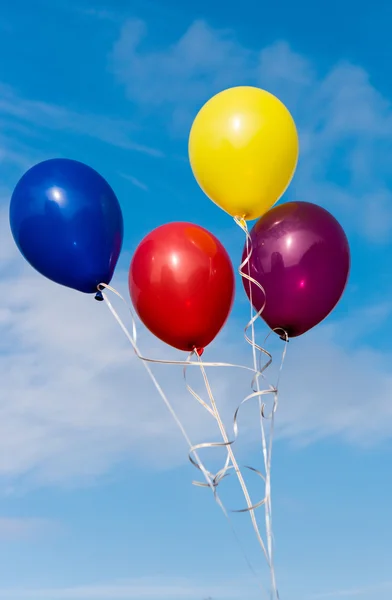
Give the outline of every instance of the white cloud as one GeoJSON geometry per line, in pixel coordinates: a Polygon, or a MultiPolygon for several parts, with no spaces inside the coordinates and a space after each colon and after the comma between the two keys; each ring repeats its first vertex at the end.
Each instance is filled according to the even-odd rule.
{"type": "Polygon", "coordinates": [[[214,30],[201,20],[195,21],[178,41],[162,51],[145,52],[139,50],[139,46],[147,34],[146,24],[139,20],[128,20],[122,27],[120,37],[113,50],[111,60],[114,71],[120,81],[125,85],[129,98],[141,104],[151,106],[161,111],[163,105],[168,107],[172,112],[176,127],[180,128],[188,125],[195,107],[209,97],[212,91],[222,89],[236,83],[246,83],[252,75],[255,67],[253,53],[239,45],[231,31],[214,30]]]}
{"type": "MultiPolygon", "coordinates": [[[[124,456],[157,467],[172,466],[186,461],[187,449],[176,430],[175,426],[140,364],[134,356],[105,306],[92,298],[55,285],[36,274],[19,256],[10,237],[7,214],[4,210],[1,221],[4,252],[1,267],[0,293],[2,297],[0,320],[0,375],[2,379],[2,402],[0,406],[0,472],[3,477],[26,476],[29,480],[59,482],[87,479],[103,472],[124,456]],[[156,447],[165,448],[157,453],[156,447]]],[[[186,395],[180,369],[173,370],[158,369],[165,387],[170,387],[169,394],[180,415],[187,417],[187,424],[191,434],[211,433],[212,426],[209,421],[204,425],[204,416],[186,395]]],[[[140,335],[149,354],[162,355],[163,345],[157,344],[149,336],[140,335]]],[[[163,356],[174,355],[164,350],[163,356]]]]}
{"type": "Polygon", "coordinates": [[[297,174],[288,194],[333,208],[349,225],[352,221],[361,232],[374,242],[388,242],[392,231],[392,215],[390,194],[392,155],[389,141],[392,133],[392,111],[390,101],[372,86],[368,72],[358,66],[345,61],[335,64],[325,73],[320,73],[310,59],[293,51],[287,42],[280,41],[256,51],[240,43],[232,31],[214,29],[201,20],[194,21],[180,38],[162,49],[151,51],[142,49],[141,43],[148,34],[147,25],[139,20],[128,20],[123,26],[111,56],[112,69],[130,99],[141,107],[141,114],[153,112],[183,136],[187,135],[191,122],[200,106],[214,94],[229,86],[247,84],[260,86],[278,95],[289,107],[299,127],[301,152],[297,174]]]}

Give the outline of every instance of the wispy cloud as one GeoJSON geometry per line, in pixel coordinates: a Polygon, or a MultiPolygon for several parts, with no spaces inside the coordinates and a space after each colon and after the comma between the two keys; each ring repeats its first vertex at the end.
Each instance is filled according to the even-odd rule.
{"type": "Polygon", "coordinates": [[[232,31],[216,29],[201,20],[194,21],[180,38],[158,51],[146,51],[141,44],[149,34],[146,22],[133,19],[124,24],[110,58],[111,67],[117,79],[124,87],[128,98],[142,106],[142,114],[149,112],[164,120],[177,133],[186,137],[193,118],[202,104],[215,93],[233,85],[258,85],[278,95],[290,108],[299,127],[301,143],[300,163],[293,183],[288,193],[324,205],[335,206],[348,222],[354,223],[360,232],[376,243],[389,241],[392,230],[392,203],[389,190],[392,183],[392,154],[390,143],[392,132],[392,110],[390,102],[372,85],[369,75],[362,67],[348,62],[340,62],[330,67],[328,72],[321,74],[309,58],[296,52],[284,41],[278,41],[270,46],[254,50],[241,43],[232,31]]]}
{"type": "Polygon", "coordinates": [[[3,149],[3,159],[13,163],[17,162],[24,166],[26,161],[38,160],[39,154],[35,148],[39,146],[38,141],[51,136],[53,132],[59,132],[92,138],[113,146],[126,150],[138,152],[154,157],[162,157],[163,153],[158,149],[136,141],[137,129],[130,121],[121,120],[104,115],[96,115],[85,112],[79,112],[66,107],[48,103],[41,100],[23,98],[11,87],[0,84],[0,122],[2,126],[2,135],[0,139],[0,144],[3,149]],[[24,148],[20,148],[20,142],[15,142],[15,133],[24,140],[24,148]]]}
{"type": "Polygon", "coordinates": [[[141,104],[162,110],[162,105],[172,111],[172,118],[178,128],[187,127],[195,108],[215,91],[234,84],[247,83],[256,67],[255,56],[248,50],[240,45],[231,31],[214,30],[201,20],[195,21],[179,40],[162,51],[145,52],[139,50],[139,46],[147,34],[147,26],[142,20],[129,20],[123,25],[119,39],[114,47],[111,59],[112,67],[120,82],[124,84],[129,98],[141,104]]]}
{"type": "Polygon", "coordinates": [[[121,177],[131,182],[134,186],[147,192],[149,190],[148,186],[137,178],[133,176],[128,174],[120,173],[121,177]]]}

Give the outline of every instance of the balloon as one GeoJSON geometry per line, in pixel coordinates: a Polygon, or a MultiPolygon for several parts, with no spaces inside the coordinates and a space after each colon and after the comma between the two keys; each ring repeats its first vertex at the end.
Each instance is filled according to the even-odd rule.
{"type": "MultiPolygon", "coordinates": [[[[319,206],[306,202],[289,202],[273,208],[256,223],[251,232],[252,253],[248,265],[244,266],[243,271],[250,274],[265,290],[265,295],[255,284],[251,284],[253,307],[260,312],[266,299],[265,307],[261,315],[271,329],[281,328],[285,330],[289,337],[299,336],[321,322],[335,307],[342,295],[346,285],[350,268],[350,251],[348,241],[343,229],[336,219],[327,211],[319,206]]],[[[250,283],[243,277],[243,282],[246,293],[250,297],[250,283]]],[[[248,253],[245,245],[243,256],[243,261],[248,253]]]]}
{"type": "Polygon", "coordinates": [[[76,161],[67,159],[52,159],[37,164],[25,173],[16,186],[11,199],[10,210],[10,224],[14,239],[23,256],[38,272],[57,283],[87,293],[95,293],[99,283],[109,283],[113,275],[121,249],[123,237],[123,218],[119,203],[112,189],[102,176],[88,166],[76,161]]]}
{"type": "Polygon", "coordinates": [[[178,222],[164,225],[154,230],[144,238],[136,250],[131,262],[129,273],[129,289],[132,302],[141,320],[154,335],[171,346],[184,351],[197,350],[200,355],[204,348],[214,339],[225,323],[233,304],[235,283],[233,267],[225,249],[216,237],[204,228],[190,223],[178,222]]]}
{"type": "Polygon", "coordinates": [[[196,117],[192,126],[189,139],[189,157],[194,176],[202,189],[209,198],[233,217],[242,217],[249,220],[258,218],[276,203],[288,186],[293,176],[297,164],[299,148],[297,130],[291,115],[285,106],[275,96],[259,88],[243,86],[231,88],[217,94],[204,105],[196,117]]]}

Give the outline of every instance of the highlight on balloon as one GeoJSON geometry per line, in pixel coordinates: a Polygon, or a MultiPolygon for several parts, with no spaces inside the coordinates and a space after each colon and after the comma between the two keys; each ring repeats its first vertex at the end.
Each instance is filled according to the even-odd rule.
{"type": "Polygon", "coordinates": [[[194,176],[204,194],[231,217],[233,230],[238,225],[244,233],[243,243],[233,256],[244,286],[236,294],[250,300],[246,316],[245,338],[249,345],[249,363],[244,365],[208,361],[209,347],[227,323],[235,299],[235,276],[232,260],[222,243],[212,232],[197,224],[184,221],[161,223],[141,239],[135,222],[124,220],[119,200],[109,183],[91,167],[74,160],[59,158],[44,161],[30,168],[17,183],[11,198],[9,215],[12,234],[21,253],[34,269],[52,282],[104,300],[179,428],[188,446],[190,461],[203,478],[195,484],[209,488],[226,517],[230,516],[220,497],[220,488],[228,474],[236,477],[244,498],[244,505],[234,510],[247,513],[269,570],[271,599],[279,600],[274,564],[271,487],[271,459],[274,425],[278,404],[278,382],[268,383],[266,372],[273,359],[269,351],[256,338],[256,323],[265,322],[267,335],[276,334],[283,340],[281,362],[282,368],[289,340],[305,334],[326,318],[342,297],[349,276],[350,250],[346,234],[334,216],[321,206],[298,199],[278,203],[289,186],[298,163],[299,145],[296,125],[287,107],[274,95],[260,88],[243,86],[223,90],[205,103],[195,117],[189,136],[189,162],[194,176]],[[201,442],[192,440],[152,369],[158,364],[183,366],[187,390],[216,423],[221,441],[201,442]],[[207,372],[217,368],[223,377],[226,369],[240,370],[249,374],[249,387],[239,399],[229,428],[223,422],[207,372]],[[241,467],[236,457],[236,442],[241,433],[238,416],[245,403],[255,403],[255,413],[260,424],[263,472],[251,467],[241,467]],[[114,303],[118,301],[127,302],[111,284],[123,244],[124,229],[140,239],[129,265],[128,285],[131,304],[128,324],[121,319],[114,303]],[[181,360],[173,360],[149,356],[138,346],[136,314],[143,326],[158,339],[184,353],[181,360]],[[224,448],[226,458],[220,469],[214,472],[204,464],[202,453],[205,448],[224,448]],[[188,384],[187,375],[189,368],[198,370],[206,392],[207,401],[188,384]],[[259,498],[251,499],[246,480],[251,471],[259,477],[261,493],[259,498]],[[260,514],[264,515],[265,536],[261,534],[260,514]],[[267,411],[267,396],[273,402],[267,411]],[[248,230],[248,222],[254,220],[255,224],[248,230]]]}

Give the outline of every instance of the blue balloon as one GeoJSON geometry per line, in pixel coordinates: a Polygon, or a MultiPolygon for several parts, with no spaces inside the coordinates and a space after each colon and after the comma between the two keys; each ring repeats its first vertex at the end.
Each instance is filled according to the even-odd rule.
{"type": "Polygon", "coordinates": [[[82,163],[68,159],[52,159],[37,164],[25,173],[16,186],[11,199],[10,208],[10,224],[13,237],[22,255],[38,272],[57,283],[87,293],[95,293],[100,283],[110,284],[121,250],[124,229],[122,212],[117,198],[107,181],[93,169],[82,163]]]}

